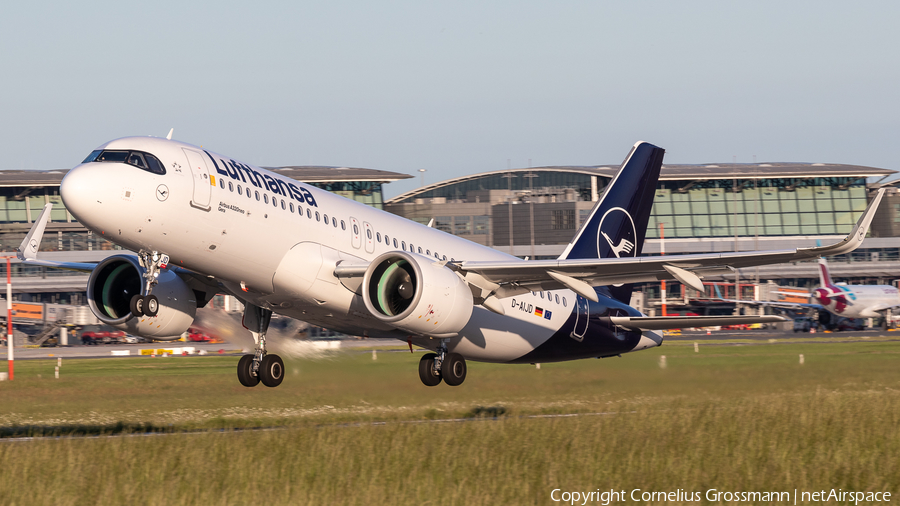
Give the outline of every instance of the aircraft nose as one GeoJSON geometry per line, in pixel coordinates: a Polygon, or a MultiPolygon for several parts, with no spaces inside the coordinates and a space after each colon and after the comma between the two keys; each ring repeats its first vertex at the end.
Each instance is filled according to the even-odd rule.
{"type": "Polygon", "coordinates": [[[60,194],[67,209],[76,219],[84,224],[90,222],[91,209],[96,206],[91,205],[97,201],[96,194],[99,190],[97,182],[103,180],[96,177],[98,169],[90,164],[84,164],[71,169],[62,180],[60,187],[60,194]]]}

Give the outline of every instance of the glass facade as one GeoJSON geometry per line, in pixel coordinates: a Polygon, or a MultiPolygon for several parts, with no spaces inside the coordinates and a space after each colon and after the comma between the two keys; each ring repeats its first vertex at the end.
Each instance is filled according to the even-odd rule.
{"type": "Polygon", "coordinates": [[[659,238],[661,223],[666,237],[708,237],[813,235],[842,234],[852,225],[867,205],[865,178],[811,178],[807,179],[780,179],[736,180],[738,192],[733,191],[735,180],[718,180],[706,181],[687,188],[684,181],[662,181],[656,192],[653,209],[647,232],[647,238],[659,238]]]}
{"type": "MultiPolygon", "coordinates": [[[[412,198],[424,199],[439,198],[445,198],[449,200],[456,200],[465,199],[468,192],[483,190],[506,190],[510,188],[515,192],[519,192],[541,188],[575,189],[578,195],[579,200],[591,200],[591,175],[580,173],[560,171],[548,171],[534,170],[529,172],[535,177],[525,177],[529,173],[518,170],[511,172],[512,177],[507,177],[507,173],[499,173],[489,174],[415,194],[412,198]]],[[[598,184],[605,184],[607,178],[598,177],[598,184]]],[[[601,185],[598,191],[603,190],[601,185]]],[[[395,202],[401,203],[407,200],[395,202]]]]}
{"type": "Polygon", "coordinates": [[[382,182],[356,181],[358,182],[313,182],[305,183],[345,197],[379,209],[383,209],[383,203],[382,182]]]}

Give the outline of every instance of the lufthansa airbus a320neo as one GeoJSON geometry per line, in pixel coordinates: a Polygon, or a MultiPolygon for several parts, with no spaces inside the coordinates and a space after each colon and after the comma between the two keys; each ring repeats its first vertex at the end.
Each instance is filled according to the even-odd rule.
{"type": "Polygon", "coordinates": [[[850,252],[861,244],[881,197],[879,192],[845,240],[829,246],[775,251],[642,257],[641,252],[665,150],[644,142],[636,143],[575,237],[557,260],[523,260],[193,145],[160,138],[130,136],[101,145],[65,176],[60,189],[66,207],[85,227],[137,254],[114,255],[94,265],[40,260],[37,251],[49,214],[49,204],[19,248],[19,258],[28,263],[90,272],[87,294],[91,309],[102,322],[137,335],[161,340],[178,338],[192,323],[198,310],[217,294],[232,294],[245,304],[244,323],[256,340],[255,353],[242,356],[236,367],[241,384],[279,386],[285,373],[282,359],[266,350],[266,331],[273,312],[348,334],[394,338],[432,351],[420,358],[419,375],[424,385],[460,385],[466,379],[466,360],[506,363],[537,363],[612,356],[662,345],[662,329],[776,321],[780,317],[647,317],[628,305],[633,283],[673,279],[702,290],[701,277],[740,268],[850,252]]]}

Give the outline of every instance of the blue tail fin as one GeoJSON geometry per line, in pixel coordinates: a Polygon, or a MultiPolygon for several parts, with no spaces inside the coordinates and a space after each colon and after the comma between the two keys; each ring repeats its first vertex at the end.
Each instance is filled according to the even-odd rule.
{"type": "MultiPolygon", "coordinates": [[[[634,257],[641,255],[645,237],[665,150],[645,142],[638,142],[633,147],[618,173],[606,188],[602,197],[594,207],[590,216],[558,259],[584,259],[634,257]]],[[[628,303],[631,295],[631,285],[610,288],[612,295],[619,300],[628,303]]]]}

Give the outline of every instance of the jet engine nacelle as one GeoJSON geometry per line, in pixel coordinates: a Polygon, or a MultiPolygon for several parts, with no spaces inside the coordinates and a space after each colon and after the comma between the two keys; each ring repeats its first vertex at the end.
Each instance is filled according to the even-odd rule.
{"type": "Polygon", "coordinates": [[[159,306],[158,314],[153,317],[144,316],[134,317],[130,311],[130,301],[133,296],[141,293],[144,269],[136,256],[124,255],[114,255],[100,262],[90,275],[87,290],[87,296],[91,310],[101,322],[132,334],[159,340],[177,340],[191,325],[195,318],[198,305],[195,293],[175,272],[167,269],[159,272],[158,282],[151,292],[158,298],[159,306]]]}
{"type": "Polygon", "coordinates": [[[415,334],[437,337],[453,337],[468,323],[473,311],[473,295],[467,284],[456,272],[426,257],[394,250],[377,257],[369,266],[364,275],[362,288],[364,302],[370,313],[380,320],[395,327],[415,334]]]}

